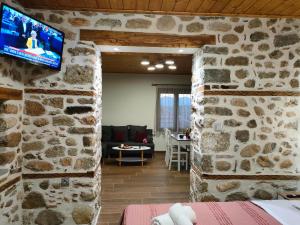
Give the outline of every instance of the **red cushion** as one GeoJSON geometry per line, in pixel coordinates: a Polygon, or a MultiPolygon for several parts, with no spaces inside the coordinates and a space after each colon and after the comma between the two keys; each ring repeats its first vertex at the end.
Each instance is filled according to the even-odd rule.
{"type": "Polygon", "coordinates": [[[147,138],[147,133],[145,132],[136,132],[135,139],[136,142],[143,143],[143,140],[147,138]]]}
{"type": "Polygon", "coordinates": [[[114,141],[120,142],[125,140],[125,136],[124,132],[118,131],[114,133],[114,141]]]}

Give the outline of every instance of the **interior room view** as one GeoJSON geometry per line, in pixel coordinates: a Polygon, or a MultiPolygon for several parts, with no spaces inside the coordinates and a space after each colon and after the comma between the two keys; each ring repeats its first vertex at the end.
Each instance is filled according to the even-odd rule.
{"type": "Polygon", "coordinates": [[[300,60],[300,2],[293,0],[127,0],[52,0],[0,0],[0,224],[23,225],[257,225],[298,225],[300,218],[299,132],[300,112],[299,98],[300,60]]]}
{"type": "Polygon", "coordinates": [[[102,64],[102,104],[103,108],[102,113],[102,190],[101,194],[102,206],[100,220],[101,224],[114,222],[118,223],[125,208],[130,204],[187,202],[189,198],[189,170],[190,166],[189,157],[186,147],[190,145],[190,139],[185,141],[185,146],[182,146],[182,162],[179,173],[175,148],[172,158],[170,150],[167,145],[171,137],[165,135],[166,128],[175,133],[184,133],[190,128],[191,106],[191,82],[192,54],[198,49],[186,48],[166,48],[107,46],[101,46],[102,64]],[[129,147],[122,151],[122,157],[120,162],[119,150],[120,144],[131,146],[150,148],[141,152],[139,148],[130,152],[129,147]],[[117,134],[121,131],[125,134],[118,140],[117,134]],[[176,117],[175,111],[179,111],[176,117]],[[169,149],[166,155],[166,148],[169,149]]]}

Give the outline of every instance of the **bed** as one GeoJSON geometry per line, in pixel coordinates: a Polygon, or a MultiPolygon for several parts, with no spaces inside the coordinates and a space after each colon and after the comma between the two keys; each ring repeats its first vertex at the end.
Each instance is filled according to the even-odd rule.
{"type": "MultiPolygon", "coordinates": [[[[276,201],[257,201],[249,202],[251,201],[237,202],[214,202],[190,203],[184,204],[192,207],[197,216],[197,225],[283,225],[300,225],[300,207],[291,207],[298,204],[300,205],[299,201],[292,201],[278,200],[276,201]]],[[[171,204],[152,204],[147,205],[129,205],[124,211],[120,225],[150,225],[153,217],[166,213],[171,205],[171,204]]]]}

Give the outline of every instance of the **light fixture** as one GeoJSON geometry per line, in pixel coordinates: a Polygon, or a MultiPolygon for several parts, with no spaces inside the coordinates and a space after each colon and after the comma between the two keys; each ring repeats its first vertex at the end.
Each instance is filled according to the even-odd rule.
{"type": "Polygon", "coordinates": [[[118,47],[114,47],[113,50],[115,51],[119,51],[120,49],[118,47]]]}
{"type": "Polygon", "coordinates": [[[176,70],[178,68],[174,65],[170,65],[167,67],[171,70],[176,70]]]}
{"type": "Polygon", "coordinates": [[[169,65],[173,65],[174,64],[174,60],[167,60],[166,59],[165,64],[169,65]]]}
{"type": "Polygon", "coordinates": [[[162,63],[159,63],[154,66],[158,69],[160,69],[164,68],[164,65],[162,63]]]}
{"type": "Polygon", "coordinates": [[[155,69],[155,67],[154,66],[150,66],[146,69],[149,71],[154,71],[155,69]]]}
{"type": "Polygon", "coordinates": [[[146,66],[150,64],[149,60],[143,60],[141,61],[141,65],[142,65],[146,66]]]}
{"type": "Polygon", "coordinates": [[[177,51],[181,53],[185,51],[183,49],[179,49],[179,50],[177,51]]]}

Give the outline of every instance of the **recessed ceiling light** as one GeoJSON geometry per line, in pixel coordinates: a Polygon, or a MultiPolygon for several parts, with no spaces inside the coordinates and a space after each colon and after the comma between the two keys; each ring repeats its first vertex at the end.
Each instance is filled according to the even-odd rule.
{"type": "Polygon", "coordinates": [[[140,64],[145,66],[150,64],[149,60],[143,60],[140,62],[142,63],[140,64]]]}
{"type": "Polygon", "coordinates": [[[155,69],[155,67],[153,66],[151,66],[146,69],[149,71],[154,71],[155,69]]]}
{"type": "Polygon", "coordinates": [[[184,50],[182,49],[177,50],[180,52],[184,52],[184,50]]]}
{"type": "Polygon", "coordinates": [[[121,50],[117,47],[113,48],[114,51],[118,51],[121,50]]]}
{"type": "Polygon", "coordinates": [[[174,60],[167,60],[166,59],[165,64],[169,65],[173,65],[174,64],[174,60]]]}
{"type": "Polygon", "coordinates": [[[174,65],[170,65],[167,67],[171,70],[176,70],[178,68],[174,65]]]}
{"type": "Polygon", "coordinates": [[[154,66],[158,69],[160,69],[164,68],[164,65],[162,63],[159,63],[154,66]]]}

